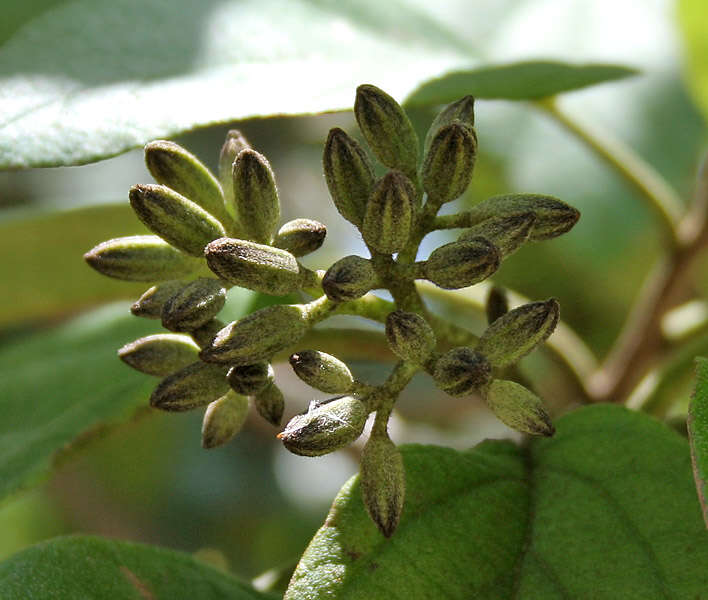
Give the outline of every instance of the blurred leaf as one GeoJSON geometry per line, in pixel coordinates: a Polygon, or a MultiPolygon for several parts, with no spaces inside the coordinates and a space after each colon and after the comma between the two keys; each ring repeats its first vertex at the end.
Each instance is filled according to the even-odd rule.
{"type": "Polygon", "coordinates": [[[704,118],[708,119],[708,13],[704,0],[679,0],[678,5],[678,20],[684,39],[686,68],[689,87],[696,103],[703,113],[704,118]]]}
{"type": "Polygon", "coordinates": [[[156,547],[93,537],[82,536],[55,539],[26,549],[0,564],[0,586],[5,600],[23,600],[30,598],[49,600],[103,599],[120,600],[141,600],[163,598],[173,600],[263,600],[277,597],[256,591],[250,586],[186,554],[156,547]]]}
{"type": "Polygon", "coordinates": [[[48,9],[59,4],[67,2],[69,0],[33,0],[32,2],[6,1],[2,4],[2,18],[0,21],[0,45],[12,36],[19,27],[48,9]]]}
{"type": "Polygon", "coordinates": [[[694,477],[703,514],[706,523],[708,527],[708,358],[696,358],[696,373],[697,381],[693,397],[689,407],[688,430],[690,443],[694,477]]]}
{"type": "Polygon", "coordinates": [[[403,446],[407,477],[407,498],[400,526],[391,539],[384,539],[365,513],[356,476],[341,490],[326,520],[302,558],[285,598],[450,598],[517,598],[547,600],[555,598],[631,599],[660,598],[702,598],[708,588],[708,542],[692,486],[687,444],[681,437],[650,417],[611,404],[582,408],[556,421],[557,434],[551,439],[535,439],[524,449],[503,441],[487,441],[466,452],[430,446],[403,446]]]}

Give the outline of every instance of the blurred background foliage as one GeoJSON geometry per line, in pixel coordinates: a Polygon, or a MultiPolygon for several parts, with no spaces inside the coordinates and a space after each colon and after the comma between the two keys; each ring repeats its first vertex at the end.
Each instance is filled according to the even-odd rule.
{"type": "MultiPolygon", "coordinates": [[[[0,505],[0,558],[52,535],[73,532],[95,533],[183,549],[226,564],[237,574],[250,578],[271,567],[291,564],[301,554],[342,483],[357,470],[356,448],[313,460],[290,456],[274,439],[275,430],[254,417],[228,447],[207,452],[199,447],[200,415],[153,414],[144,408],[128,423],[95,431],[56,457],[58,468],[44,485],[11,497],[0,505]]],[[[151,181],[138,150],[88,166],[0,172],[0,343],[0,394],[17,394],[41,411],[42,401],[55,395],[73,398],[78,406],[118,394],[131,395],[130,407],[145,407],[152,383],[118,362],[115,348],[160,326],[129,317],[127,303],[143,291],[144,285],[108,280],[86,267],[80,256],[101,240],[144,231],[126,201],[130,184],[151,181]]],[[[639,4],[630,0],[455,0],[445,3],[444,21],[491,62],[536,58],[610,62],[640,68],[640,76],[573,93],[561,99],[568,111],[615,134],[645,158],[687,199],[692,195],[698,164],[706,145],[705,116],[708,112],[708,11],[701,0],[647,0],[639,4]]],[[[558,297],[564,318],[600,358],[608,351],[659,249],[658,229],[643,201],[589,151],[530,104],[482,100],[476,105],[480,153],[472,188],[458,204],[472,204],[491,195],[511,191],[530,191],[556,195],[582,211],[581,221],[571,233],[556,240],[522,248],[493,278],[530,298],[558,297]]],[[[345,254],[366,252],[353,227],[338,215],[328,198],[321,171],[322,146],[330,126],[356,132],[353,117],[347,112],[320,116],[254,119],[233,124],[273,163],[281,194],[284,220],[302,216],[321,220],[329,229],[324,247],[303,261],[321,269],[345,254]]],[[[485,438],[510,435],[477,400],[445,398],[422,376],[403,395],[392,435],[396,442],[433,442],[465,448],[485,438]]],[[[556,412],[573,403],[573,389],[541,355],[528,358],[526,369],[556,412]]],[[[228,125],[190,133],[176,139],[214,169],[228,125]]],[[[0,25],[0,42],[60,0],[7,4],[0,25]]],[[[661,392],[674,400],[688,397],[692,355],[677,359],[661,392]]],[[[302,409],[313,393],[281,366],[276,374],[290,401],[286,417],[302,409]]],[[[233,292],[228,309],[235,318],[261,301],[255,294],[233,292]]],[[[385,365],[357,360],[358,373],[374,378],[383,376],[385,365]]],[[[696,265],[696,292],[708,293],[706,257],[696,265]]],[[[435,111],[417,108],[410,115],[423,135],[435,111]]],[[[427,238],[422,252],[430,252],[449,232],[427,238]]],[[[696,336],[690,354],[705,352],[708,342],[696,336]]],[[[463,324],[473,325],[476,315],[458,315],[463,324]]],[[[370,81],[385,89],[387,81],[370,81]]]]}

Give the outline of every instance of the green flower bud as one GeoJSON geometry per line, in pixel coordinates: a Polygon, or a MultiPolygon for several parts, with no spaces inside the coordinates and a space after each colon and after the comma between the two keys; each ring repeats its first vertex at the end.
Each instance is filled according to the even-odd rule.
{"type": "Polygon", "coordinates": [[[507,295],[504,289],[496,286],[492,286],[487,297],[485,308],[488,325],[494,322],[509,311],[508,300],[507,295]]]}
{"type": "Polygon", "coordinates": [[[502,368],[515,363],[549,337],[554,330],[559,320],[559,303],[553,298],[543,302],[528,303],[510,311],[489,325],[481,337],[476,347],[477,351],[485,355],[494,368],[502,368]]]}
{"type": "Polygon", "coordinates": [[[372,85],[365,84],[358,87],[355,100],[354,111],[357,122],[367,142],[374,153],[385,166],[402,171],[408,176],[415,179],[417,170],[418,152],[418,139],[412,124],[402,108],[394,99],[382,90],[372,85]]]}
{"type": "Polygon", "coordinates": [[[413,225],[416,196],[415,188],[409,179],[402,173],[398,171],[390,171],[376,182],[366,207],[365,215],[361,231],[365,242],[377,251],[390,254],[402,250],[407,242],[413,225]]]}
{"type": "Polygon", "coordinates": [[[161,315],[163,327],[172,331],[187,332],[199,328],[209,322],[223,308],[226,298],[226,290],[219,280],[201,277],[191,282],[185,286],[165,302],[161,315]]]}
{"type": "Polygon", "coordinates": [[[300,218],[288,222],[281,227],[274,239],[273,245],[289,252],[296,257],[300,257],[315,251],[322,245],[326,236],[326,229],[325,225],[315,220],[300,218]]]}
{"type": "Polygon", "coordinates": [[[281,422],[284,409],[284,397],[282,391],[272,382],[253,397],[255,407],[258,413],[267,421],[275,426],[279,426],[281,422]]]}
{"type": "Polygon", "coordinates": [[[235,211],[233,184],[233,164],[239,153],[243,150],[251,147],[249,143],[239,130],[228,130],[228,132],[220,153],[219,162],[219,180],[223,193],[226,205],[234,208],[235,211]]]}
{"type": "Polygon", "coordinates": [[[491,217],[498,217],[533,212],[536,219],[529,236],[530,241],[539,241],[554,238],[570,230],[577,222],[580,216],[580,212],[574,208],[554,197],[532,194],[511,194],[492,197],[476,205],[469,213],[476,224],[491,217]]]}
{"type": "Polygon", "coordinates": [[[498,268],[501,260],[499,252],[495,245],[480,237],[464,241],[453,242],[437,248],[423,264],[423,270],[426,278],[442,288],[447,289],[457,289],[467,287],[479,282],[491,276],[498,268]]]}
{"type": "Polygon", "coordinates": [[[84,258],[91,267],[106,276],[129,281],[162,281],[176,279],[191,274],[201,267],[201,261],[182,253],[157,236],[147,235],[139,235],[112,239],[101,243],[85,254],[84,258]]]}
{"type": "Polygon", "coordinates": [[[204,415],[202,425],[202,446],[205,450],[221,446],[229,442],[241,429],[248,415],[248,399],[229,390],[225,395],[209,404],[204,415]]]}
{"type": "Polygon", "coordinates": [[[513,381],[493,380],[489,386],[483,391],[486,403],[498,418],[505,424],[515,430],[533,435],[541,435],[549,437],[554,435],[555,429],[543,407],[542,400],[523,386],[513,381]]]}
{"type": "Polygon", "coordinates": [[[491,379],[491,365],[484,355],[467,347],[458,347],[450,350],[441,356],[435,364],[433,377],[438,387],[449,395],[456,396],[465,395],[486,385],[491,379]]]}
{"type": "Polygon", "coordinates": [[[150,402],[151,406],[162,410],[176,412],[186,411],[206,405],[223,396],[230,389],[225,377],[226,371],[225,367],[205,363],[198,361],[187,366],[163,379],[151,395],[150,402]]]}
{"type": "Polygon", "coordinates": [[[360,436],[368,416],[368,409],[364,402],[351,396],[343,396],[324,403],[316,403],[310,407],[307,413],[295,416],[278,436],[290,452],[304,456],[319,456],[332,452],[349,444],[360,436]]]}
{"type": "Polygon", "coordinates": [[[162,308],[164,304],[169,298],[173,296],[186,285],[184,281],[178,280],[169,280],[153,286],[146,291],[142,295],[131,307],[132,314],[139,317],[156,319],[161,317],[162,308]]]}
{"type": "Polygon", "coordinates": [[[225,323],[218,319],[213,318],[202,326],[189,332],[191,337],[198,345],[202,349],[209,345],[218,332],[225,327],[225,323]]]}
{"type": "Polygon", "coordinates": [[[322,281],[322,287],[328,298],[336,302],[343,302],[357,299],[379,285],[378,277],[370,260],[355,255],[351,255],[343,258],[334,263],[326,272],[322,281]]]}
{"type": "Polygon", "coordinates": [[[204,252],[208,266],[216,275],[232,284],[271,295],[282,296],[297,290],[303,285],[308,271],[301,267],[293,255],[287,251],[249,241],[230,238],[221,238],[210,243],[205,247],[204,252]]]}
{"type": "Polygon", "coordinates": [[[174,334],[158,334],[143,337],[125,345],[118,350],[118,356],[127,364],[137,370],[150,375],[165,376],[177,371],[198,360],[199,349],[189,336],[174,334]]]}
{"type": "Polygon", "coordinates": [[[255,395],[262,391],[270,384],[274,382],[274,372],[270,363],[266,361],[261,361],[256,363],[232,367],[227,374],[227,379],[231,387],[236,393],[248,396],[255,395]]]}
{"type": "Polygon", "coordinates": [[[339,128],[332,128],[329,133],[324,149],[323,160],[324,173],[330,194],[337,209],[343,217],[358,227],[362,225],[366,206],[375,179],[373,167],[367,155],[358,143],[339,128]]]}
{"type": "Polygon", "coordinates": [[[476,156],[476,138],[471,128],[458,122],[454,122],[439,130],[432,140],[430,147],[425,156],[422,168],[422,177],[423,187],[431,200],[437,205],[451,201],[462,195],[471,182],[476,156]]]}
{"type": "Polygon", "coordinates": [[[385,537],[391,537],[398,525],[403,510],[405,491],[405,472],[402,457],[395,445],[388,437],[372,437],[367,442],[362,452],[360,472],[360,483],[363,502],[371,518],[385,537]]]}
{"type": "Polygon", "coordinates": [[[200,356],[203,361],[236,365],[252,364],[264,360],[268,360],[275,354],[295,344],[308,331],[308,323],[303,310],[297,305],[274,305],[259,310],[237,321],[231,323],[218,332],[210,344],[201,351],[200,356]]]}
{"type": "Polygon", "coordinates": [[[193,256],[201,257],[205,245],[214,239],[226,235],[222,224],[198,205],[165,186],[157,185],[134,185],[130,191],[130,203],[140,220],[151,230],[173,246],[193,256]]]}
{"type": "Polygon", "coordinates": [[[424,145],[425,153],[427,154],[433,139],[442,128],[456,121],[460,122],[474,131],[474,98],[469,95],[458,101],[448,105],[435,117],[426,135],[424,145]]]}
{"type": "Polygon", "coordinates": [[[233,164],[233,188],[237,217],[240,228],[254,241],[266,244],[270,243],[280,217],[280,204],[272,170],[266,158],[254,150],[248,148],[241,151],[233,164]]]}
{"type": "Polygon", "coordinates": [[[479,237],[484,238],[498,248],[504,259],[519,248],[527,241],[536,221],[536,215],[531,212],[493,217],[473,226],[459,237],[457,241],[463,241],[479,237]]]}
{"type": "Polygon", "coordinates": [[[385,326],[385,334],[392,351],[401,359],[423,365],[430,357],[436,345],[435,333],[425,319],[418,314],[397,310],[392,312],[387,316],[385,326]]]}
{"type": "Polygon", "coordinates": [[[291,355],[289,361],[294,371],[299,378],[312,387],[321,391],[329,393],[345,393],[349,391],[354,383],[354,379],[349,369],[345,363],[333,356],[322,352],[311,350],[306,350],[291,355]]]}
{"type": "Polygon", "coordinates": [[[229,221],[225,208],[221,187],[208,168],[184,148],[173,142],[160,140],[148,143],[145,147],[145,161],[148,169],[158,183],[166,186],[193,202],[225,224],[229,221]]]}

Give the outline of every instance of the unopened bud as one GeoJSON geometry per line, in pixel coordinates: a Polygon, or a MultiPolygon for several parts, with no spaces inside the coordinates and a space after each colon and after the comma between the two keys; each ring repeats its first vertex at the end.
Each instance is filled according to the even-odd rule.
{"type": "Polygon", "coordinates": [[[118,356],[127,364],[137,370],[150,375],[161,376],[166,376],[177,371],[198,360],[199,349],[189,336],[176,334],[157,334],[143,337],[125,345],[118,350],[118,356]]]}
{"type": "Polygon", "coordinates": [[[402,359],[419,364],[423,364],[428,360],[436,345],[435,333],[425,319],[418,314],[397,310],[390,313],[386,318],[385,329],[386,338],[393,352],[402,359]]]}
{"type": "Polygon", "coordinates": [[[523,386],[513,381],[499,380],[494,380],[483,392],[486,403],[498,418],[505,424],[515,430],[533,435],[541,435],[549,437],[554,435],[555,429],[548,415],[544,409],[541,399],[523,386]]]}
{"type": "Polygon", "coordinates": [[[261,361],[253,364],[243,365],[232,367],[227,374],[227,379],[231,387],[236,393],[248,396],[255,395],[262,391],[270,384],[274,382],[274,372],[270,363],[266,361],[261,361]]]}
{"type": "Polygon", "coordinates": [[[226,205],[235,208],[234,202],[233,179],[233,164],[240,152],[245,149],[251,147],[249,143],[240,131],[235,129],[228,131],[225,142],[222,147],[219,158],[219,180],[223,193],[226,205]]]}
{"type": "Polygon", "coordinates": [[[364,504],[371,518],[385,537],[391,537],[398,525],[403,510],[405,491],[405,472],[402,457],[395,445],[388,437],[372,437],[365,444],[361,457],[360,476],[361,491],[364,504]]]}
{"type": "Polygon", "coordinates": [[[339,128],[334,128],[330,130],[325,146],[323,157],[323,165],[325,177],[331,197],[339,213],[346,219],[358,227],[362,224],[368,199],[375,179],[373,167],[366,153],[356,141],[339,128]]]}
{"type": "Polygon", "coordinates": [[[203,361],[236,365],[252,364],[264,360],[268,360],[275,354],[293,345],[306,333],[308,326],[303,310],[297,305],[274,305],[259,310],[237,321],[231,323],[218,332],[209,345],[202,350],[200,356],[203,361]]]}
{"type": "Polygon", "coordinates": [[[145,147],[145,159],[148,169],[158,183],[166,186],[193,202],[224,223],[228,222],[228,216],[225,209],[224,198],[219,184],[208,168],[184,148],[171,141],[158,140],[148,143],[145,147]]]}
{"type": "Polygon", "coordinates": [[[487,297],[485,308],[488,325],[494,322],[509,311],[507,294],[503,288],[496,286],[492,286],[487,297]]]}
{"type": "Polygon", "coordinates": [[[424,146],[425,152],[427,153],[433,139],[442,128],[456,121],[460,122],[473,130],[474,124],[474,98],[469,95],[458,101],[448,105],[435,117],[426,135],[424,146]]]}
{"type": "Polygon", "coordinates": [[[320,222],[310,219],[299,218],[288,222],[281,227],[274,239],[273,245],[289,252],[296,257],[304,256],[320,248],[326,236],[326,226],[320,222]]]}
{"type": "Polygon", "coordinates": [[[322,288],[329,299],[338,302],[343,302],[357,299],[378,286],[378,277],[370,260],[355,255],[351,255],[343,258],[334,263],[326,272],[322,281],[322,288]]]}
{"type": "Polygon", "coordinates": [[[559,304],[554,298],[543,302],[528,303],[510,311],[489,325],[480,338],[475,350],[485,355],[494,368],[502,368],[515,363],[549,337],[554,330],[559,320],[559,304]]]}
{"type": "Polygon", "coordinates": [[[169,280],[151,287],[145,292],[141,296],[131,307],[132,314],[139,317],[156,319],[161,317],[161,311],[166,301],[186,285],[184,281],[178,280],[169,280]]]}
{"type": "Polygon", "coordinates": [[[112,239],[101,243],[85,254],[84,258],[91,267],[106,276],[131,281],[162,281],[180,278],[196,271],[201,266],[202,262],[179,251],[159,237],[151,235],[140,235],[112,239]]]}
{"type": "Polygon", "coordinates": [[[490,218],[470,228],[457,239],[463,241],[477,237],[481,237],[493,244],[498,248],[504,259],[519,248],[527,241],[536,221],[535,213],[528,212],[490,218]]]}
{"type": "Polygon", "coordinates": [[[247,148],[240,152],[233,165],[233,189],[238,223],[240,228],[254,241],[265,244],[270,243],[280,218],[280,204],[273,174],[270,165],[264,156],[253,150],[247,148]]]}
{"type": "Polygon", "coordinates": [[[457,289],[467,287],[479,282],[491,276],[498,268],[501,260],[499,252],[495,245],[482,238],[474,238],[469,240],[453,242],[437,248],[423,265],[425,277],[440,287],[446,289],[457,289]]]}
{"type": "Polygon", "coordinates": [[[362,401],[351,396],[343,396],[324,403],[316,404],[305,414],[295,416],[278,436],[290,452],[304,456],[319,456],[332,452],[349,444],[358,438],[361,434],[368,415],[368,409],[362,401]]]}
{"type": "Polygon", "coordinates": [[[454,122],[439,130],[433,138],[424,159],[422,170],[422,177],[423,187],[432,201],[437,205],[452,201],[462,195],[471,182],[476,156],[476,139],[471,128],[459,122],[454,122]]]}
{"type": "Polygon", "coordinates": [[[200,327],[189,332],[193,340],[197,343],[200,348],[204,348],[209,345],[218,332],[225,327],[225,323],[218,319],[214,318],[200,327]]]}
{"type": "Polygon", "coordinates": [[[417,170],[418,150],[418,139],[414,129],[408,117],[400,105],[389,95],[382,90],[372,85],[365,84],[358,87],[354,107],[354,111],[357,122],[368,144],[381,163],[392,169],[398,169],[410,177],[415,178],[417,170]]]}
{"type": "Polygon", "coordinates": [[[226,394],[229,388],[226,378],[226,368],[219,365],[213,365],[198,361],[187,366],[163,379],[151,395],[150,402],[151,406],[163,410],[177,412],[186,411],[206,405],[226,394]]]}
{"type": "Polygon", "coordinates": [[[491,365],[484,355],[467,347],[458,347],[450,350],[441,356],[436,362],[433,377],[438,387],[449,395],[456,396],[464,395],[485,386],[491,380],[491,365]]]}
{"type": "Polygon", "coordinates": [[[401,171],[390,171],[376,182],[366,207],[366,211],[361,231],[365,242],[377,251],[390,254],[402,250],[407,242],[413,225],[416,197],[416,191],[410,180],[401,171]]]}
{"type": "Polygon", "coordinates": [[[193,256],[201,257],[205,245],[214,239],[225,235],[225,230],[219,221],[194,202],[165,186],[159,185],[141,185],[132,186],[129,196],[131,205],[139,218],[148,228],[176,248],[193,256]]]}
{"type": "Polygon", "coordinates": [[[282,391],[272,382],[253,397],[255,407],[258,413],[267,421],[275,426],[279,426],[281,422],[284,409],[284,397],[282,391]]]}
{"type": "Polygon", "coordinates": [[[188,332],[199,328],[209,322],[223,308],[226,298],[226,290],[218,279],[200,277],[185,286],[165,302],[161,315],[163,327],[172,331],[188,332]]]}
{"type": "Polygon", "coordinates": [[[221,446],[229,442],[241,429],[248,414],[248,399],[229,390],[225,395],[209,404],[204,415],[202,425],[202,446],[205,450],[221,446]]]}
{"type": "Polygon", "coordinates": [[[333,356],[322,352],[311,350],[306,350],[291,355],[289,361],[294,371],[299,378],[312,387],[321,391],[329,393],[345,393],[350,390],[354,382],[353,376],[345,363],[333,356]]]}

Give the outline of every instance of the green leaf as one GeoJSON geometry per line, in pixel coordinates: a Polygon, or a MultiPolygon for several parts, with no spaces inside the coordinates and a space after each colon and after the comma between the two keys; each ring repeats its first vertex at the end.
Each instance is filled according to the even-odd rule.
{"type": "Polygon", "coordinates": [[[708,526],[708,358],[696,358],[696,374],[697,380],[695,390],[689,408],[688,427],[694,478],[706,526],[708,526]]]}
{"type": "MultiPolygon", "coordinates": [[[[352,108],[356,85],[372,81],[400,100],[431,77],[438,77],[451,70],[474,68],[479,61],[477,51],[443,24],[446,7],[403,0],[366,0],[331,2],[304,0],[245,0],[237,2],[175,0],[171,2],[145,2],[141,0],[80,0],[60,4],[23,24],[0,48],[0,103],[4,108],[0,124],[0,168],[80,164],[114,155],[156,138],[172,136],[202,126],[258,116],[313,113],[352,108]]],[[[518,98],[525,93],[507,80],[519,74],[513,70],[494,79],[500,90],[487,92],[495,97],[507,97],[507,88],[518,98]]],[[[580,78],[582,85],[601,80],[602,73],[593,80],[580,78]]],[[[523,80],[534,82],[535,71],[523,80]]],[[[576,68],[566,64],[565,70],[571,74],[576,68]]]]}
{"type": "Polygon", "coordinates": [[[248,585],[197,560],[187,554],[150,546],[93,537],[82,537],[55,538],[29,548],[0,563],[0,586],[4,600],[24,600],[31,598],[46,600],[108,599],[113,600],[155,600],[159,599],[180,600],[259,600],[272,599],[276,596],[259,592],[248,585]]]}
{"type": "Polygon", "coordinates": [[[393,537],[386,541],[369,519],[361,499],[358,477],[351,479],[340,492],[322,528],[316,534],[296,570],[285,598],[392,599],[482,599],[521,598],[525,600],[590,599],[704,598],[708,587],[708,542],[693,489],[687,445],[683,438],[648,416],[609,404],[584,408],[557,420],[554,438],[535,440],[522,449],[509,442],[487,441],[466,452],[431,446],[403,446],[407,480],[406,504],[400,524],[393,537]]]}
{"type": "Polygon", "coordinates": [[[708,119],[708,13],[705,9],[705,3],[701,0],[680,0],[678,4],[678,22],[684,38],[684,47],[685,67],[687,74],[688,86],[697,105],[702,112],[704,118],[708,119]]]}

